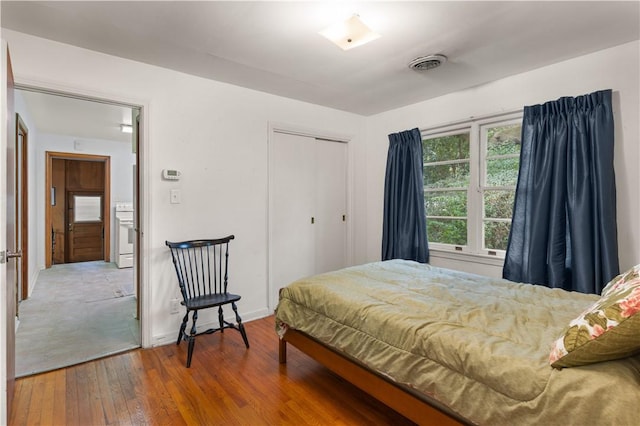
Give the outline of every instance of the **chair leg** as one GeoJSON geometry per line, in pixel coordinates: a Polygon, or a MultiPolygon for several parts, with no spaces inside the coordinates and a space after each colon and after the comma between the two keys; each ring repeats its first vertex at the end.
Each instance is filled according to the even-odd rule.
{"type": "Polygon", "coordinates": [[[190,367],[195,343],[196,331],[196,323],[198,316],[198,310],[194,310],[192,317],[192,325],[191,329],[190,334],[187,338],[188,342],[188,352],[186,368],[190,367]]]}
{"type": "Polygon", "coordinates": [[[179,345],[181,341],[183,338],[187,323],[189,313],[188,310],[184,317],[181,325],[176,344],[179,345]]]}
{"type": "Polygon", "coordinates": [[[224,323],[223,310],[222,306],[219,306],[218,315],[219,324],[221,333],[224,333],[224,323]]]}
{"type": "Polygon", "coordinates": [[[245,329],[243,323],[242,325],[241,317],[239,316],[235,302],[232,302],[232,308],[235,314],[236,319],[238,326],[238,328],[242,336],[244,342],[247,349],[249,348],[249,344],[245,329]]]}
{"type": "Polygon", "coordinates": [[[195,338],[193,336],[189,336],[188,339],[188,353],[186,365],[186,368],[190,368],[192,357],[195,342],[195,338]]]}

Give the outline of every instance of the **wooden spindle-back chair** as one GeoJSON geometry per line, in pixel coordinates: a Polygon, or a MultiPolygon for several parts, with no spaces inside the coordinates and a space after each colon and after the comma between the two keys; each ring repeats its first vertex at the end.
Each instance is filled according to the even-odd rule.
{"type": "Polygon", "coordinates": [[[186,367],[190,368],[196,336],[203,334],[211,334],[217,331],[224,332],[224,329],[231,328],[240,332],[246,347],[250,348],[245,329],[237,310],[236,302],[240,300],[242,296],[227,292],[228,282],[228,272],[229,242],[235,238],[231,235],[225,238],[196,240],[177,242],[165,241],[170,250],[183,300],[181,303],[186,309],[177,339],[177,346],[183,340],[188,341],[188,353],[186,367]],[[196,324],[199,310],[218,307],[218,315],[219,327],[197,332],[196,324]],[[224,320],[223,311],[223,305],[230,304],[235,314],[237,325],[224,320]],[[188,335],[186,331],[189,313],[192,313],[192,325],[188,335]]]}

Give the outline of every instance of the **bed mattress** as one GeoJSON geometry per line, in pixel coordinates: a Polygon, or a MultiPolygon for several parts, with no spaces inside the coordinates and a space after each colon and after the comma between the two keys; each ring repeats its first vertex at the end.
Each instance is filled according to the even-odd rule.
{"type": "Polygon", "coordinates": [[[435,399],[471,422],[490,425],[563,424],[631,425],[639,422],[637,408],[640,404],[640,356],[561,370],[551,368],[548,360],[552,344],[572,319],[597,300],[596,296],[501,280],[439,268],[404,260],[392,260],[353,267],[296,281],[282,290],[275,320],[281,333],[288,326],[309,335],[394,381],[435,399]]]}

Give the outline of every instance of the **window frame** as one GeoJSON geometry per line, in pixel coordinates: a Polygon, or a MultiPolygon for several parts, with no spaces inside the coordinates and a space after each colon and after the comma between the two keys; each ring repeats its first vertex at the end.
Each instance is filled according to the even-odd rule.
{"type": "MultiPolygon", "coordinates": [[[[496,127],[522,123],[523,109],[506,113],[495,114],[479,118],[472,118],[445,125],[428,127],[421,131],[421,138],[425,139],[448,136],[463,133],[469,131],[469,185],[467,189],[467,245],[456,245],[429,241],[430,250],[443,257],[452,259],[465,258],[472,258],[476,261],[492,264],[502,264],[506,251],[495,249],[485,249],[484,244],[484,191],[488,189],[492,190],[501,189],[512,189],[508,187],[486,186],[487,160],[487,128],[496,127]]],[[[424,193],[431,192],[424,186],[424,193]]],[[[425,215],[429,218],[425,210],[425,215]]]]}
{"type": "MultiPolygon", "coordinates": [[[[469,168],[469,185],[466,189],[460,188],[443,188],[442,191],[458,191],[465,190],[467,197],[467,213],[465,218],[467,223],[467,245],[459,245],[440,243],[433,243],[429,242],[430,248],[443,250],[464,252],[469,243],[469,218],[470,216],[469,189],[473,184],[474,175],[472,162],[474,162],[473,147],[474,142],[472,136],[471,126],[467,125],[456,125],[444,128],[432,133],[428,131],[423,131],[421,135],[423,142],[425,139],[450,136],[466,133],[469,135],[469,156],[468,160],[469,168]]],[[[452,163],[454,160],[446,160],[442,161],[431,162],[431,164],[443,164],[452,163]]],[[[429,192],[438,192],[423,186],[423,191],[425,195],[429,192]]],[[[432,216],[432,218],[460,219],[457,217],[432,216]]],[[[425,167],[423,162],[423,172],[425,167]]],[[[426,219],[429,220],[428,214],[426,219]]],[[[457,160],[457,163],[462,161],[457,160]]],[[[424,214],[427,214],[426,209],[424,214]]]]}

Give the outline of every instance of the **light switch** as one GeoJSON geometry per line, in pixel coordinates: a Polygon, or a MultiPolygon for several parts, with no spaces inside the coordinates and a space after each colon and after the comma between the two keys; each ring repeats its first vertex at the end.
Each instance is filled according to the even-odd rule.
{"type": "Polygon", "coordinates": [[[179,189],[171,189],[170,192],[170,203],[173,204],[179,204],[181,201],[181,194],[179,189]]]}

